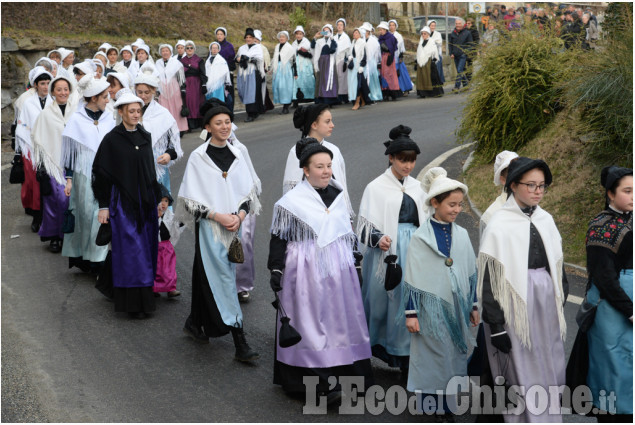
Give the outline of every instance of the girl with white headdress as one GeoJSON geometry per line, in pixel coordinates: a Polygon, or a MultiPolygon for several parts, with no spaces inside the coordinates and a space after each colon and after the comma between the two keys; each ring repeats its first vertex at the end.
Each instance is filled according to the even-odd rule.
{"type": "Polygon", "coordinates": [[[275,46],[272,65],[273,75],[273,102],[283,104],[282,114],[288,114],[290,105],[292,101],[294,81],[293,74],[293,69],[295,54],[294,48],[288,43],[289,35],[287,31],[282,31],[278,33],[277,37],[280,44],[275,46]]]}
{"type": "Polygon", "coordinates": [[[293,95],[292,99],[295,107],[301,102],[312,102],[314,98],[315,88],[315,78],[312,58],[313,56],[310,41],[306,39],[304,30],[302,26],[297,26],[294,32],[295,39],[292,45],[295,52],[295,60],[293,69],[294,75],[293,95]]]}
{"type": "Polygon", "coordinates": [[[432,41],[437,46],[438,50],[438,60],[436,64],[439,77],[441,84],[445,84],[445,78],[444,78],[442,58],[443,58],[443,40],[440,32],[436,31],[437,24],[435,20],[429,20],[427,24],[431,31],[430,37],[432,41]]]}
{"type": "Polygon", "coordinates": [[[39,231],[41,241],[50,241],[49,250],[55,254],[62,250],[61,242],[64,236],[62,230],[64,218],[64,212],[68,209],[69,199],[64,192],[66,182],[62,158],[62,133],[66,125],[77,108],[77,103],[73,102],[70,95],[74,87],[71,81],[65,77],[60,76],[52,80],[49,86],[50,95],[54,101],[42,111],[32,130],[32,136],[34,159],[37,168],[43,171],[40,181],[42,200],[42,224],[39,231]]]}
{"type": "Polygon", "coordinates": [[[42,57],[35,63],[34,67],[41,66],[45,68],[52,76],[54,78],[55,78],[57,74],[58,64],[53,60],[46,57],[42,57]]]}
{"type": "Polygon", "coordinates": [[[26,213],[33,216],[33,221],[31,225],[31,231],[36,232],[39,230],[41,221],[41,208],[40,185],[36,175],[36,170],[33,151],[32,132],[34,126],[43,109],[53,102],[48,93],[49,82],[54,78],[41,66],[36,68],[36,70],[33,75],[33,84],[36,89],[35,95],[28,98],[24,103],[20,110],[20,114],[17,120],[16,133],[16,152],[21,153],[24,170],[25,178],[21,188],[21,200],[26,213]]]}
{"type": "Polygon", "coordinates": [[[398,45],[398,53],[395,59],[396,67],[399,73],[398,78],[400,90],[407,95],[408,92],[412,90],[413,85],[406,66],[403,62],[403,56],[406,51],[403,36],[397,31],[398,25],[397,21],[394,18],[389,21],[389,30],[396,38],[398,45]]]}
{"type": "Polygon", "coordinates": [[[122,48],[120,52],[122,59],[119,63],[127,69],[125,70],[129,69],[129,68],[134,61],[134,57],[133,59],[134,54],[132,50],[131,46],[127,45],[122,48]]]}
{"type": "Polygon", "coordinates": [[[74,51],[63,48],[59,48],[58,51],[60,53],[61,61],[61,66],[58,70],[58,73],[69,78],[72,78],[73,74],[72,75],[73,64],[75,57],[74,51]]]}
{"type": "Polygon", "coordinates": [[[346,20],[343,18],[339,18],[336,22],[336,28],[337,34],[335,34],[333,38],[337,42],[336,61],[336,68],[338,80],[338,95],[340,102],[348,103],[348,78],[349,70],[347,64],[348,53],[351,46],[351,40],[346,31],[346,20]]]}
{"type": "Polygon", "coordinates": [[[112,72],[118,72],[122,73],[127,71],[127,69],[122,63],[118,61],[119,51],[116,47],[112,46],[106,51],[106,56],[107,58],[104,75],[106,76],[112,72]]]}
{"type": "Polygon", "coordinates": [[[159,52],[162,58],[156,61],[156,68],[159,78],[159,91],[161,95],[158,100],[158,103],[169,111],[172,116],[176,121],[179,131],[184,132],[188,130],[187,119],[181,115],[181,111],[183,104],[183,100],[181,94],[181,90],[185,88],[185,77],[183,65],[173,54],[172,46],[168,44],[163,44],[159,46],[159,52]]]}
{"type": "Polygon", "coordinates": [[[377,37],[372,33],[373,29],[372,24],[365,22],[362,27],[366,30],[366,49],[367,65],[364,74],[366,77],[370,93],[369,98],[375,102],[381,101],[383,98],[381,87],[379,80],[378,64],[381,60],[381,49],[377,37]]]}
{"type": "Polygon", "coordinates": [[[364,74],[365,70],[368,65],[367,60],[365,35],[366,31],[361,27],[355,29],[353,33],[353,41],[348,53],[347,63],[348,73],[348,100],[355,103],[352,109],[356,110],[365,105],[371,103],[369,96],[370,92],[366,78],[364,74]]]}
{"type": "Polygon", "coordinates": [[[20,113],[20,111],[25,101],[32,96],[36,94],[36,90],[34,86],[34,77],[35,73],[42,68],[35,67],[29,71],[28,77],[28,81],[26,85],[26,91],[21,94],[18,98],[13,101],[14,117],[13,122],[11,126],[10,132],[12,139],[11,145],[14,150],[16,146],[15,139],[15,135],[17,127],[17,123],[20,113]]]}
{"type": "Polygon", "coordinates": [[[417,71],[417,80],[416,84],[417,94],[418,98],[433,97],[439,97],[443,95],[443,88],[438,75],[436,64],[438,57],[438,52],[437,47],[430,38],[430,28],[426,26],[420,30],[421,35],[417,50],[417,54],[415,70],[417,71]]]}
{"type": "MultiPolygon", "coordinates": [[[[130,76],[131,82],[135,79],[139,73],[142,66],[147,62],[154,65],[154,61],[151,59],[149,46],[144,44],[140,44],[137,48],[135,55],[135,61],[131,63],[130,67],[128,69],[130,76]]],[[[158,78],[158,73],[153,65],[154,75],[158,78]]]]}
{"type": "Polygon", "coordinates": [[[230,71],[228,64],[223,56],[219,54],[221,50],[221,45],[217,42],[212,42],[209,46],[209,50],[210,54],[205,64],[206,77],[208,78],[206,86],[207,90],[205,96],[206,100],[213,98],[216,98],[222,101],[226,101],[226,91],[228,92],[231,87],[230,71]]]}
{"type": "Polygon", "coordinates": [[[174,48],[177,52],[176,57],[180,62],[181,58],[185,55],[185,40],[178,40],[174,47],[174,48]]]}
{"type": "Polygon", "coordinates": [[[98,213],[99,208],[94,196],[91,185],[92,167],[95,155],[103,138],[116,124],[112,114],[105,112],[109,101],[109,82],[94,79],[91,73],[79,80],[78,87],[82,92],[83,101],[68,121],[62,133],[62,163],[65,168],[66,186],[64,190],[67,197],[70,197],[69,210],[75,217],[74,232],[65,234],[62,255],[69,258],[69,267],[76,266],[85,272],[98,271],[108,252],[108,246],[97,246],[96,239],[99,230],[98,213]]]}
{"type": "Polygon", "coordinates": [[[336,69],[336,54],[338,45],[333,36],[333,27],[329,24],[325,24],[320,32],[316,33],[311,43],[311,47],[313,51],[313,59],[314,69],[317,75],[316,80],[316,103],[334,104],[338,103],[338,81],[336,69]]]}
{"type": "Polygon", "coordinates": [[[169,168],[183,155],[180,142],[180,132],[176,121],[168,110],[154,100],[159,83],[159,79],[155,75],[155,70],[152,64],[146,62],[134,82],[136,95],[143,100],[144,104],[142,111],[141,124],[145,130],[152,134],[152,146],[155,164],[157,180],[171,192],[169,168]]]}

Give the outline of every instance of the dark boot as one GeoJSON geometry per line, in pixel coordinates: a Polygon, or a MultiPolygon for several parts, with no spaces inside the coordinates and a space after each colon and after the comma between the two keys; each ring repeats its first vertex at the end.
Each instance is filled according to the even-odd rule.
{"type": "Polygon", "coordinates": [[[283,108],[281,113],[284,114],[289,114],[289,104],[285,104],[284,106],[283,104],[283,108]]]}
{"type": "Polygon", "coordinates": [[[203,332],[199,326],[195,326],[192,322],[191,317],[188,317],[183,328],[183,332],[192,338],[195,342],[203,344],[209,344],[209,339],[203,332]]]}
{"type": "Polygon", "coordinates": [[[245,334],[243,328],[239,328],[235,327],[231,331],[235,346],[236,350],[235,355],[235,359],[242,362],[250,362],[259,358],[259,354],[250,348],[246,341],[245,334]]]}
{"type": "Polygon", "coordinates": [[[294,100],[292,103],[294,109],[296,109],[297,108],[299,103],[298,100],[294,100]]]}
{"type": "Polygon", "coordinates": [[[33,213],[33,218],[32,222],[31,227],[32,232],[36,233],[39,231],[41,224],[42,219],[42,215],[41,210],[34,210],[33,213]]]}

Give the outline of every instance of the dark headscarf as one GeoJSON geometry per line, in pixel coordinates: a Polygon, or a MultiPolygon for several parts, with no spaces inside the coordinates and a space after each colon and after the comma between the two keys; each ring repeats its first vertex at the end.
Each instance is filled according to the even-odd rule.
{"type": "Polygon", "coordinates": [[[331,150],[319,143],[315,138],[308,137],[302,139],[296,143],[296,155],[299,160],[299,167],[302,168],[306,166],[311,156],[318,153],[323,152],[329,154],[330,157],[333,158],[333,154],[331,150]]]}
{"type": "Polygon", "coordinates": [[[234,122],[234,114],[230,110],[227,104],[219,99],[215,98],[211,98],[201,105],[199,109],[200,115],[204,116],[203,122],[203,126],[209,123],[210,120],[216,115],[221,114],[225,114],[229,115],[231,122],[234,122]]]}
{"type": "Polygon", "coordinates": [[[157,201],[161,201],[163,197],[168,198],[168,206],[171,206],[173,203],[173,199],[168,189],[163,184],[159,183],[160,191],[160,199],[157,201]]]}
{"type": "Polygon", "coordinates": [[[389,136],[390,140],[383,143],[386,148],[385,155],[393,155],[400,152],[407,151],[413,151],[417,154],[420,154],[420,150],[418,146],[408,135],[412,132],[411,128],[403,125],[400,125],[390,130],[389,136]]]}
{"type": "Polygon", "coordinates": [[[246,28],[244,38],[248,37],[246,36],[251,36],[255,38],[254,28],[246,28]]]}
{"type": "Polygon", "coordinates": [[[533,159],[525,157],[518,157],[517,159],[511,162],[508,168],[508,173],[506,181],[505,189],[508,194],[512,192],[510,188],[512,183],[519,183],[525,173],[536,168],[542,170],[545,176],[545,185],[551,185],[552,181],[552,174],[546,162],[541,159],[533,159]]]}
{"type": "Polygon", "coordinates": [[[293,121],[295,128],[302,130],[302,137],[306,137],[310,130],[311,125],[317,120],[319,116],[324,110],[330,107],[326,104],[312,104],[308,105],[300,106],[294,111],[293,121]]]}

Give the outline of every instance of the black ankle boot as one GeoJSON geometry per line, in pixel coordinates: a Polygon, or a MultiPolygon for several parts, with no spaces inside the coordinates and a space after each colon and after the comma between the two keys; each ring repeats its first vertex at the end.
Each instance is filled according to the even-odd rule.
{"type": "Polygon", "coordinates": [[[37,233],[39,230],[41,225],[42,217],[41,210],[39,210],[33,212],[33,218],[32,222],[31,227],[32,232],[37,233]]]}
{"type": "Polygon", "coordinates": [[[231,331],[235,346],[236,350],[235,355],[235,359],[242,362],[249,362],[255,360],[259,358],[259,354],[250,348],[246,341],[245,334],[243,328],[239,328],[235,327],[231,331]]]}

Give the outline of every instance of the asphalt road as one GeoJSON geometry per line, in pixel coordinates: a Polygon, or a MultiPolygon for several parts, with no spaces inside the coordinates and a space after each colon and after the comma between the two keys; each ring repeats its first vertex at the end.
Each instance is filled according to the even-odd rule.
{"type": "MultiPolygon", "coordinates": [[[[262,355],[253,367],[233,361],[234,347],[230,336],[211,340],[209,345],[197,345],[183,334],[182,327],[189,312],[194,241],[193,233],[186,231],[176,247],[178,286],[183,295],[175,299],[159,298],[156,313],[147,320],[130,320],[127,315],[114,313],[113,306],[94,287],[95,279],[67,266],[67,259],[51,253],[30,230],[30,217],[24,215],[19,198],[19,186],[8,184],[8,168],[1,174],[2,194],[2,422],[9,422],[303,422],[416,422],[433,420],[404,413],[394,416],[386,410],[382,414],[340,415],[333,409],[326,415],[302,415],[304,401],[287,397],[281,389],[272,384],[275,315],[266,267],[272,206],[281,195],[284,166],[289,148],[300,138],[300,132],[292,127],[292,115],[278,115],[276,109],[250,124],[243,123],[244,115],[237,114],[238,137],[248,148],[256,170],[263,183],[263,212],[258,218],[255,247],[257,276],[251,302],[243,306],[248,343],[262,355]]],[[[414,175],[433,159],[457,145],[453,136],[464,95],[447,95],[443,98],[419,100],[411,96],[395,102],[366,107],[356,112],[343,105],[333,109],[335,128],[330,141],[339,146],[346,161],[349,190],[353,205],[357,209],[365,185],[385,170],[387,163],[383,145],[392,126],[404,124],[414,128],[411,137],[418,142],[421,149],[414,175]]],[[[406,386],[399,373],[374,360],[376,383],[386,388],[396,384],[406,386]]],[[[467,152],[460,152],[443,163],[451,177],[458,177],[467,152]]],[[[469,230],[476,248],[478,234],[476,217],[468,211],[460,216],[459,223],[469,230]]],[[[566,309],[568,325],[567,353],[574,339],[576,303],[568,303],[566,309]]],[[[177,193],[186,163],[183,159],[172,168],[172,188],[177,193]]],[[[191,133],[181,141],[187,155],[203,142],[191,133]]],[[[572,293],[582,296],[582,279],[573,279],[572,293]]],[[[460,420],[474,420],[467,415],[460,420]]]]}

